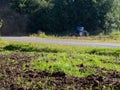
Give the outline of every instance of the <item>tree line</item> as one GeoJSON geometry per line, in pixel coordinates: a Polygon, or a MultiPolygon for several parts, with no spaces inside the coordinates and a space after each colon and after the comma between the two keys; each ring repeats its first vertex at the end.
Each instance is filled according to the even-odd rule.
{"type": "Polygon", "coordinates": [[[72,32],[74,31],[77,25],[81,25],[84,26],[87,31],[91,33],[89,34],[97,34],[102,33],[107,34],[113,31],[115,31],[120,30],[120,10],[119,12],[120,4],[120,0],[12,0],[11,4],[11,8],[20,13],[21,14],[27,15],[29,19],[28,24],[28,32],[34,33],[40,30],[41,30],[44,32],[52,34],[60,34],[72,32]]]}

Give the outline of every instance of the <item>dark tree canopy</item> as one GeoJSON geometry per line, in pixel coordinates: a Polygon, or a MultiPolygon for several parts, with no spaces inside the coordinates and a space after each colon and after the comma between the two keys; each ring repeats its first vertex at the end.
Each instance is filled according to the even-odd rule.
{"type": "Polygon", "coordinates": [[[76,26],[80,24],[84,26],[91,34],[97,34],[102,32],[107,33],[111,32],[113,30],[120,30],[120,10],[119,12],[120,5],[120,1],[118,0],[12,0],[12,8],[18,12],[23,14],[27,14],[29,17],[28,27],[29,32],[36,32],[39,30],[41,30],[48,33],[55,33],[59,34],[61,33],[74,31],[76,26]]]}

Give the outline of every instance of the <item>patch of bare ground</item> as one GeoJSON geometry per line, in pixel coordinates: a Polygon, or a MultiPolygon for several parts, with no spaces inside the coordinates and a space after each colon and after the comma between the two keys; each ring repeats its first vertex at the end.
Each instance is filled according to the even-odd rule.
{"type": "MultiPolygon", "coordinates": [[[[0,71],[1,75],[0,80],[0,90],[4,89],[7,90],[43,90],[47,89],[62,90],[68,89],[71,90],[86,90],[87,88],[93,90],[102,90],[106,87],[114,88],[115,90],[119,90],[120,86],[120,72],[112,71],[107,71],[107,73],[95,74],[90,75],[86,77],[77,77],[69,76],[63,72],[61,71],[57,72],[41,71],[34,69],[31,67],[30,67],[29,63],[30,61],[39,57],[41,57],[41,56],[37,54],[31,55],[24,53],[15,52],[7,55],[0,55],[0,63],[1,61],[0,67],[0,71]]],[[[88,68],[82,64],[80,65],[77,66],[84,68],[88,68]]],[[[97,68],[101,73],[103,69],[104,71],[105,69],[97,68]]],[[[112,90],[111,88],[110,90],[112,90]]]]}

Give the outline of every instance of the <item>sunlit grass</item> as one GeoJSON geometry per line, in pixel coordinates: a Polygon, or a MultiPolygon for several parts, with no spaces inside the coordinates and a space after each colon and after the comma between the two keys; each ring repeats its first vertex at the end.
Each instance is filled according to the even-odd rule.
{"type": "Polygon", "coordinates": [[[72,53],[74,54],[60,53],[44,53],[42,57],[38,58],[38,60],[34,60],[31,62],[31,66],[35,68],[35,69],[42,70],[46,70],[51,72],[62,71],[63,71],[69,75],[74,76],[83,77],[96,73],[100,73],[98,72],[97,71],[98,68],[95,67],[103,68],[106,68],[108,70],[113,70],[120,71],[120,67],[115,61],[115,57],[113,56],[94,55],[88,54],[80,54],[72,53]],[[80,65],[83,64],[83,66],[81,67],[77,67],[80,65]],[[107,63],[108,61],[110,63],[107,63]],[[104,63],[105,61],[106,63],[104,63]]]}
{"type": "MultiPolygon", "coordinates": [[[[85,79],[90,76],[96,76],[94,75],[101,76],[108,74],[111,71],[120,72],[120,48],[108,48],[88,47],[79,46],[59,45],[46,44],[34,43],[22,42],[10,41],[6,41],[1,39],[0,42],[0,54],[2,58],[3,58],[0,63],[1,69],[1,71],[5,67],[7,72],[7,68],[11,73],[13,73],[15,69],[17,73],[20,69],[20,71],[22,70],[23,76],[21,76],[21,72],[20,72],[19,72],[18,76],[15,75],[13,80],[8,77],[7,76],[7,80],[5,76],[9,75],[3,71],[4,72],[0,73],[0,80],[3,78],[9,82],[10,80],[14,83],[12,84],[22,85],[27,87],[31,87],[35,88],[37,84],[45,89],[54,89],[54,86],[50,86],[45,82],[50,82],[48,81],[52,78],[52,74],[56,72],[61,72],[65,73],[66,77],[70,77],[81,78],[85,79]],[[46,81],[44,82],[40,81],[43,79],[41,78],[39,78],[40,73],[38,72],[43,72],[45,71],[51,73],[45,76],[46,77],[43,76],[46,81]],[[35,81],[31,78],[35,75],[38,75],[38,82],[35,81]],[[30,56],[25,58],[24,60],[25,57],[20,57],[23,56],[25,55],[23,54],[30,56]],[[22,62],[23,62],[23,65],[19,66],[22,62]],[[27,77],[24,77],[24,75],[27,76],[27,77]],[[30,82],[29,79],[32,79],[30,82]],[[15,78],[16,81],[14,81],[14,80],[15,78]],[[31,57],[31,60],[30,58],[28,57],[31,57]],[[4,59],[5,57],[5,60],[2,60],[4,59]],[[33,74],[33,76],[30,75],[33,74]],[[26,78],[28,77],[29,75],[29,78],[26,78]]],[[[99,85],[95,87],[98,89],[102,88],[100,87],[104,87],[104,89],[102,90],[119,90],[117,89],[116,89],[112,86],[101,86],[99,85]]],[[[86,88],[86,90],[92,90],[92,84],[90,87],[86,88]]],[[[74,85],[71,85],[67,87],[69,88],[74,88],[74,85]]],[[[6,86],[10,86],[11,85],[11,81],[10,84],[5,83],[6,86]]]]}
{"type": "Polygon", "coordinates": [[[45,44],[33,43],[22,42],[10,41],[6,41],[0,40],[0,43],[2,43],[2,45],[0,48],[2,53],[9,52],[7,53],[14,52],[24,52],[30,54],[38,53],[41,57],[37,58],[39,59],[32,60],[30,64],[32,68],[43,71],[45,70],[51,72],[63,71],[64,72],[68,75],[73,76],[81,77],[85,77],[92,74],[99,73],[96,67],[101,68],[105,68],[108,70],[113,70],[120,71],[120,65],[119,67],[120,60],[119,62],[120,54],[120,48],[106,48],[88,47],[76,46],[58,45],[45,44]],[[84,66],[79,66],[82,65],[84,66]]]}

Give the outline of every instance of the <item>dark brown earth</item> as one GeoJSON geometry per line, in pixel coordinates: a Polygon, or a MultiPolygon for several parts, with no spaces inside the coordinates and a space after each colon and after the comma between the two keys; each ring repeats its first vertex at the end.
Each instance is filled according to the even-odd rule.
{"type": "MultiPolygon", "coordinates": [[[[102,74],[96,74],[90,75],[86,77],[82,78],[78,77],[69,76],[63,72],[62,71],[56,72],[40,71],[32,68],[29,64],[30,61],[39,57],[41,56],[37,54],[32,55],[32,54],[30,55],[26,53],[16,52],[13,53],[4,55],[5,54],[0,54],[0,73],[1,71],[2,75],[0,75],[0,90],[44,90],[48,89],[57,90],[67,90],[65,89],[72,90],[108,90],[109,87],[109,90],[119,90],[120,88],[120,72],[113,71],[109,71],[106,73],[102,74]]],[[[85,67],[82,63],[81,65],[77,65],[80,67],[85,67]]],[[[98,70],[102,72],[103,69],[98,68],[98,70]]]]}

